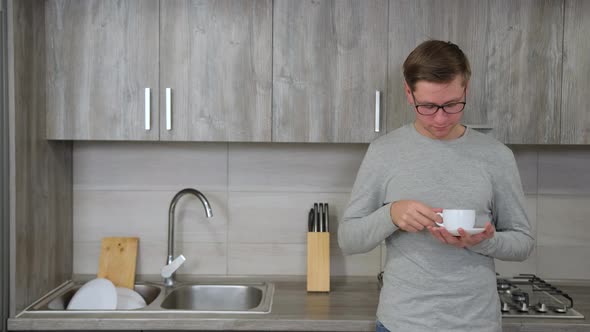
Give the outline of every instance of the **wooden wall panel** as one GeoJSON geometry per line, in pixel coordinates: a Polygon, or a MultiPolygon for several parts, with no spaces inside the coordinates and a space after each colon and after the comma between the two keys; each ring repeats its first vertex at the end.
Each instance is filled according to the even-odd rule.
{"type": "Polygon", "coordinates": [[[13,3],[12,11],[13,27],[12,46],[9,50],[13,57],[13,94],[14,102],[10,113],[11,139],[11,153],[14,178],[11,184],[11,204],[14,208],[11,221],[14,241],[11,257],[13,269],[11,273],[11,286],[14,290],[11,299],[11,316],[72,276],[72,142],[45,141],[45,57],[44,2],[33,0],[20,0],[13,3]]]}
{"type": "Polygon", "coordinates": [[[490,134],[505,143],[520,144],[555,144],[559,142],[563,20],[563,0],[492,0],[484,1],[456,0],[437,1],[433,0],[391,0],[389,22],[389,95],[391,99],[386,128],[390,131],[414,120],[414,113],[403,92],[403,74],[402,65],[409,53],[421,42],[431,39],[449,40],[459,45],[470,60],[472,72],[463,123],[468,125],[492,128],[490,134]]]}
{"type": "Polygon", "coordinates": [[[160,58],[160,139],[166,141],[271,141],[272,49],[272,2],[268,0],[251,0],[245,1],[223,0],[199,1],[180,0],[160,2],[160,33],[161,39],[160,58]],[[172,88],[172,130],[166,130],[165,103],[165,88],[172,88]]]}
{"type": "MultiPolygon", "coordinates": [[[[380,132],[375,132],[375,98],[377,89],[385,97],[387,88],[387,1],[275,1],[273,11],[273,142],[335,142],[356,143],[369,142],[386,132],[382,123],[380,132]]],[[[387,109],[387,100],[381,97],[381,110],[387,109]]],[[[386,115],[380,117],[385,122],[386,115]]]]}
{"type": "Polygon", "coordinates": [[[83,0],[45,0],[45,31],[39,31],[46,36],[46,87],[47,138],[53,139],[104,140],[159,140],[158,120],[158,66],[159,62],[158,11],[159,2],[155,0],[83,0]],[[145,130],[145,88],[151,88],[151,130],[145,130]]]}
{"type": "Polygon", "coordinates": [[[563,1],[559,0],[495,0],[490,2],[488,36],[488,44],[479,46],[487,49],[486,56],[487,66],[485,76],[485,106],[488,122],[493,128],[492,134],[502,142],[510,144],[559,144],[562,55],[563,27],[563,1]]]}
{"type": "Polygon", "coordinates": [[[563,94],[561,102],[561,144],[590,144],[590,112],[588,108],[588,95],[590,83],[590,35],[590,2],[586,0],[566,0],[565,5],[564,48],[563,63],[563,94]]]}

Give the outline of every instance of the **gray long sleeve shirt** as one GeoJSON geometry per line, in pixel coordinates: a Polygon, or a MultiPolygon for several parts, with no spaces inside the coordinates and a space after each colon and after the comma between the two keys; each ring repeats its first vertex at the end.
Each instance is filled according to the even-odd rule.
{"type": "Polygon", "coordinates": [[[387,251],[384,280],[376,317],[391,331],[501,331],[501,316],[493,259],[521,261],[527,258],[535,245],[526,213],[521,182],[512,152],[504,145],[490,137],[467,128],[463,136],[453,140],[438,140],[427,138],[416,131],[413,124],[409,124],[374,141],[369,147],[358,173],[352,192],[350,202],[338,230],[339,245],[345,254],[363,253],[371,250],[385,240],[387,251]],[[399,200],[417,200],[434,208],[475,209],[477,214],[476,227],[481,227],[490,220],[497,230],[494,237],[469,248],[459,248],[441,243],[426,230],[415,233],[401,231],[393,224],[390,213],[390,204],[399,200]]]}

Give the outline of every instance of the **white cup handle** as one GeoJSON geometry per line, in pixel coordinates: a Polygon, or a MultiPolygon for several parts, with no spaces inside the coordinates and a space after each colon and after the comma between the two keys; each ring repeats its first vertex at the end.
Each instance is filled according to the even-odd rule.
{"type": "MultiPolygon", "coordinates": [[[[444,225],[444,221],[443,219],[443,223],[438,223],[436,222],[434,223],[440,227],[445,227],[444,225]]],[[[442,219],[443,215],[442,213],[441,213],[435,213],[441,216],[442,219]]]]}

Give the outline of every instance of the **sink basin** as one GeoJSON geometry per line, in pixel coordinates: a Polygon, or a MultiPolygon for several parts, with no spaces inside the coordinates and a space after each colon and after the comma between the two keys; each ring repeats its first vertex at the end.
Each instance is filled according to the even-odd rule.
{"type": "Polygon", "coordinates": [[[177,310],[183,310],[213,312],[269,312],[271,303],[273,289],[272,285],[265,283],[258,284],[248,284],[232,285],[226,284],[190,285],[180,286],[172,290],[164,299],[161,305],[162,309],[177,310]]]}
{"type": "MultiPolygon", "coordinates": [[[[57,295],[48,302],[41,303],[37,306],[33,306],[32,310],[66,310],[67,306],[74,295],[82,285],[77,285],[70,288],[66,291],[62,293],[57,295]]],[[[156,299],[160,293],[160,288],[154,285],[136,284],[133,289],[142,296],[148,305],[156,299]]]]}
{"type": "Polygon", "coordinates": [[[272,282],[225,280],[219,281],[208,281],[196,283],[190,282],[181,282],[172,287],[167,287],[159,283],[147,282],[135,283],[134,290],[142,296],[146,302],[146,306],[138,309],[96,310],[67,310],[68,305],[74,295],[84,283],[80,282],[69,281],[48,293],[25,309],[25,313],[47,317],[56,316],[89,317],[102,316],[106,314],[111,315],[124,316],[128,314],[136,315],[143,313],[151,316],[156,315],[167,316],[175,312],[230,314],[264,314],[270,312],[274,293],[274,286],[272,282]]]}

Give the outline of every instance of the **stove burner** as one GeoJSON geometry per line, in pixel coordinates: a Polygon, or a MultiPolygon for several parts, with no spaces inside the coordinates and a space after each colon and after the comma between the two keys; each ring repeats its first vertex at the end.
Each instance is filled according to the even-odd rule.
{"type": "Polygon", "coordinates": [[[536,307],[535,308],[536,311],[542,313],[546,313],[547,311],[547,307],[545,303],[538,303],[536,307]]]}
{"type": "Polygon", "coordinates": [[[510,311],[510,307],[509,307],[508,303],[502,301],[501,304],[501,311],[504,312],[508,312],[510,311]]]}
{"type": "Polygon", "coordinates": [[[520,302],[518,305],[518,311],[521,312],[528,312],[529,310],[528,304],[525,302],[520,302]]]}
{"type": "Polygon", "coordinates": [[[578,318],[582,319],[585,317],[573,308],[574,303],[572,298],[561,290],[533,274],[523,274],[510,278],[497,276],[497,289],[500,300],[500,307],[503,317],[552,318],[578,318]]]}

